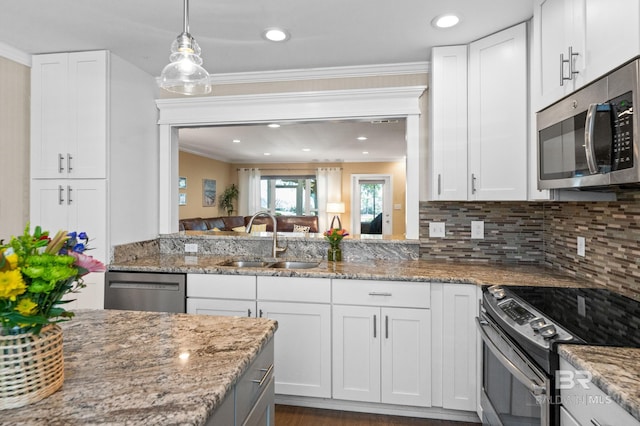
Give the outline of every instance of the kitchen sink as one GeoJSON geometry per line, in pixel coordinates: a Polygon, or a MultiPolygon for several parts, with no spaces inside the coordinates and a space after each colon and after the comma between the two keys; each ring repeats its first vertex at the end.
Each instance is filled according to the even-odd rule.
{"type": "Polygon", "coordinates": [[[239,260],[232,260],[221,263],[220,266],[225,266],[241,268],[262,267],[267,267],[271,265],[271,262],[261,261],[239,260]]]}
{"type": "Polygon", "coordinates": [[[316,267],[321,263],[317,261],[280,261],[274,263],[269,266],[271,268],[294,269],[307,269],[316,267]]]}

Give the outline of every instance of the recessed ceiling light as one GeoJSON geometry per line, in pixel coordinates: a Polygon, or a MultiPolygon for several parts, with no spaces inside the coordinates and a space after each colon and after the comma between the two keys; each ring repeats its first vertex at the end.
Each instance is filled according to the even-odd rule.
{"type": "Polygon", "coordinates": [[[357,140],[364,141],[368,139],[366,136],[361,136],[357,137],[357,140]]]}
{"type": "Polygon", "coordinates": [[[239,143],[242,142],[238,139],[235,139],[231,142],[235,143],[239,143]]]}
{"type": "Polygon", "coordinates": [[[456,25],[460,22],[460,17],[454,14],[449,13],[438,16],[431,21],[432,25],[437,28],[448,28],[452,27],[456,25]]]}
{"type": "Polygon", "coordinates": [[[287,30],[280,28],[273,28],[268,28],[263,31],[262,36],[267,40],[275,42],[282,42],[286,41],[291,37],[287,30]]]}
{"type": "Polygon", "coordinates": [[[270,156],[272,154],[267,152],[266,152],[262,155],[266,156],[270,156]]]}
{"type": "Polygon", "coordinates": [[[272,123],[268,124],[268,127],[273,128],[279,128],[280,126],[280,124],[275,123],[272,123]]]}
{"type": "Polygon", "coordinates": [[[303,148],[302,151],[305,152],[309,152],[312,150],[309,148],[303,148]]]}
{"type": "Polygon", "coordinates": [[[367,151],[364,151],[361,153],[366,155],[370,153],[367,151]]]}

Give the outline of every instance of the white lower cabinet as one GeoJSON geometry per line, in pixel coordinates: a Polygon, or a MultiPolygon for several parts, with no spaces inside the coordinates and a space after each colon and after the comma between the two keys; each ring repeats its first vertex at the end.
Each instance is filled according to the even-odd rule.
{"type": "Polygon", "coordinates": [[[560,370],[563,378],[555,384],[560,388],[560,395],[562,404],[561,419],[561,426],[586,425],[640,426],[640,422],[618,404],[609,396],[599,389],[597,385],[591,381],[592,377],[590,372],[577,369],[564,359],[560,357],[560,370]]]}
{"type": "Polygon", "coordinates": [[[278,369],[275,378],[276,394],[326,398],[331,398],[331,324],[330,279],[282,277],[257,277],[258,316],[277,320],[278,326],[275,342],[275,362],[278,369]]]}
{"type": "Polygon", "coordinates": [[[432,396],[433,405],[455,410],[476,411],[477,406],[479,341],[478,342],[475,320],[478,313],[480,290],[477,286],[467,284],[431,283],[432,335],[432,373],[433,377],[432,396]]]}
{"type": "Polygon", "coordinates": [[[333,280],[333,397],[337,399],[428,407],[431,403],[430,368],[431,344],[431,321],[429,308],[429,284],[355,280],[333,280]]]}
{"type": "Polygon", "coordinates": [[[256,276],[200,274],[187,274],[187,313],[211,315],[256,317],[256,276]]]}

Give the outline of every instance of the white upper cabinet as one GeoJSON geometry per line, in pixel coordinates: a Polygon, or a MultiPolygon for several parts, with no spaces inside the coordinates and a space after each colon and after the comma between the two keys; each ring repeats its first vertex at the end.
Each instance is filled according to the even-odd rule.
{"type": "Polygon", "coordinates": [[[467,194],[467,45],[457,46],[436,47],[432,51],[431,96],[431,117],[432,165],[431,200],[467,200],[467,194]]]}
{"type": "Polygon", "coordinates": [[[528,176],[527,167],[528,128],[527,33],[526,22],[471,43],[469,48],[468,109],[468,200],[526,200],[528,176]]]}
{"type": "Polygon", "coordinates": [[[536,64],[533,74],[532,89],[533,107],[537,111],[542,109],[640,54],[640,3],[636,1],[620,0],[536,0],[534,12],[534,46],[533,63],[536,64]]]}
{"type": "Polygon", "coordinates": [[[108,51],[92,51],[86,52],[33,55],[32,71],[31,138],[31,170],[32,178],[106,178],[107,100],[107,85],[108,51]]]}

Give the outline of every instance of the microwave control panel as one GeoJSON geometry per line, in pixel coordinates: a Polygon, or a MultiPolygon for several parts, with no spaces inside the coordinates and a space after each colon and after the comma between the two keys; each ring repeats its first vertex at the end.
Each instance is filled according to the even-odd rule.
{"type": "Polygon", "coordinates": [[[620,170],[633,167],[633,121],[633,110],[632,93],[628,92],[608,102],[611,106],[613,126],[613,133],[611,163],[611,170],[620,170]]]}

